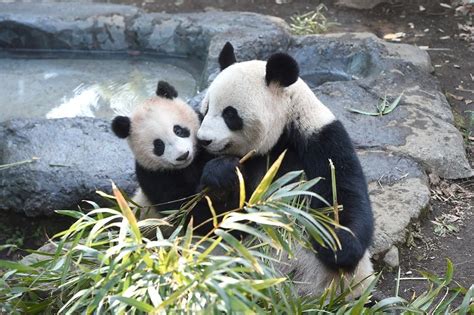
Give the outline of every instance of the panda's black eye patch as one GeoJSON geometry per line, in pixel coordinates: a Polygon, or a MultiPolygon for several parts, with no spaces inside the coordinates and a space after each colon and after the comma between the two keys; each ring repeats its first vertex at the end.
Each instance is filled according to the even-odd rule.
{"type": "Polygon", "coordinates": [[[190,136],[190,132],[188,128],[179,126],[180,125],[175,125],[173,128],[174,133],[179,137],[184,138],[186,138],[190,136]]]}
{"type": "Polygon", "coordinates": [[[224,110],[223,109],[222,116],[228,128],[233,131],[241,130],[243,127],[243,121],[242,119],[235,108],[231,106],[227,106],[224,110]]]}
{"type": "Polygon", "coordinates": [[[159,156],[163,155],[165,149],[165,145],[163,141],[161,139],[157,139],[153,141],[154,149],[153,151],[155,155],[159,156]]]}

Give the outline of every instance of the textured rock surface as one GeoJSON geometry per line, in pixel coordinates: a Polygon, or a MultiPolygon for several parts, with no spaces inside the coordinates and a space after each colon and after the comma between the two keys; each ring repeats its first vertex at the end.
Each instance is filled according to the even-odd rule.
{"type": "MultiPolygon", "coordinates": [[[[204,65],[200,82],[203,90],[218,71],[216,59],[225,41],[232,41],[239,61],[258,58],[263,60],[275,51],[287,51],[299,61],[302,75],[316,94],[345,124],[357,147],[368,182],[375,215],[376,229],[372,253],[385,253],[396,243],[404,240],[406,226],[428,206],[430,195],[426,172],[431,172],[446,178],[459,178],[472,176],[473,172],[466,159],[461,136],[453,125],[453,117],[449,105],[431,74],[432,66],[427,53],[409,45],[387,43],[370,34],[337,34],[296,37],[291,36],[285,23],[280,19],[249,13],[213,12],[194,14],[147,14],[132,7],[111,5],[83,6],[73,4],[35,5],[0,5],[0,48],[50,48],[123,51],[130,50],[147,50],[161,53],[200,57],[204,65]],[[349,107],[373,112],[385,94],[391,102],[403,91],[404,95],[397,109],[385,116],[369,116],[348,112],[349,107]]],[[[125,189],[133,188],[132,174],[133,160],[125,142],[117,140],[108,130],[108,123],[83,119],[52,121],[16,121],[5,123],[0,131],[0,163],[16,162],[38,156],[41,160],[4,171],[0,175],[0,209],[22,211],[30,215],[49,213],[53,209],[73,206],[82,199],[92,198],[96,189],[108,190],[110,177],[125,189]]],[[[199,103],[200,95],[190,102],[195,106],[199,103]]],[[[379,1],[360,1],[366,4],[379,1]]]]}
{"type": "Polygon", "coordinates": [[[0,171],[0,209],[8,209],[24,213],[29,216],[48,214],[57,209],[72,209],[84,199],[98,201],[102,201],[94,191],[99,190],[110,192],[111,188],[111,180],[127,192],[132,192],[135,186],[134,177],[134,160],[126,142],[115,137],[110,130],[110,122],[88,118],[75,118],[71,119],[39,120],[12,120],[0,126],[0,165],[28,160],[34,157],[39,159],[31,163],[13,167],[0,171]]]}
{"type": "Polygon", "coordinates": [[[378,5],[378,4],[385,3],[389,2],[389,0],[338,0],[336,4],[342,6],[358,9],[371,9],[378,5]]]}
{"type": "Polygon", "coordinates": [[[397,247],[393,245],[385,255],[383,261],[389,266],[393,268],[398,267],[400,262],[399,259],[399,251],[397,247]]]}
{"type": "Polygon", "coordinates": [[[384,151],[360,151],[359,156],[366,176],[369,183],[369,191],[374,213],[375,221],[375,235],[373,244],[371,250],[372,253],[382,253],[388,250],[392,244],[404,241],[406,232],[405,229],[412,219],[417,218],[421,211],[427,207],[429,203],[430,193],[426,176],[420,165],[410,158],[384,151]]]}

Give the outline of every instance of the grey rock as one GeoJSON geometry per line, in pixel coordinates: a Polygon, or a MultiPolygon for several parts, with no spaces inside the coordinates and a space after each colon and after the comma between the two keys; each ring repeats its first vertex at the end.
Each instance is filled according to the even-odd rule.
{"type": "Polygon", "coordinates": [[[131,194],[136,186],[134,179],[134,158],[126,142],[117,138],[110,130],[110,122],[91,118],[74,118],[72,119],[38,120],[24,120],[18,119],[5,122],[0,125],[0,165],[29,160],[34,156],[39,159],[30,163],[12,167],[0,171],[0,210],[10,210],[24,213],[29,216],[34,216],[51,214],[55,209],[74,209],[83,199],[92,200],[103,204],[104,199],[97,197],[96,190],[111,192],[111,180],[127,192],[131,194]]]}
{"type": "Polygon", "coordinates": [[[338,0],[336,3],[337,5],[356,9],[371,9],[380,4],[389,2],[389,0],[338,0]]]}
{"type": "Polygon", "coordinates": [[[415,161],[409,157],[386,151],[364,150],[358,152],[358,154],[366,179],[369,183],[373,182],[378,184],[381,187],[388,185],[387,187],[393,184],[409,178],[417,178],[427,182],[427,177],[422,167],[415,161]]]}
{"type": "Polygon", "coordinates": [[[396,246],[392,246],[385,255],[383,261],[389,266],[393,268],[394,268],[398,267],[400,262],[399,259],[399,251],[397,247],[396,246]]]}
{"type": "Polygon", "coordinates": [[[373,208],[375,221],[375,228],[373,244],[370,250],[372,254],[380,253],[388,250],[394,244],[405,241],[406,233],[406,228],[412,220],[416,219],[423,210],[427,208],[430,198],[430,190],[425,180],[417,178],[407,178],[390,185],[380,185],[376,182],[369,183],[369,190],[373,208]]]}
{"type": "Polygon", "coordinates": [[[123,50],[130,46],[126,32],[126,25],[128,21],[136,16],[140,11],[132,6],[116,5],[83,5],[71,3],[56,3],[52,4],[34,3],[23,4],[18,2],[13,4],[0,4],[0,47],[35,49],[82,49],[123,50]]]}
{"type": "Polygon", "coordinates": [[[369,192],[373,207],[375,222],[375,230],[373,244],[371,248],[371,253],[374,254],[384,253],[393,245],[405,240],[406,227],[412,220],[417,218],[424,209],[428,206],[430,195],[428,179],[421,165],[412,158],[394,153],[385,151],[363,150],[358,153],[366,178],[369,183],[369,192]]]}
{"type": "MultiPolygon", "coordinates": [[[[45,255],[43,255],[39,253],[34,253],[26,256],[21,259],[20,262],[21,263],[25,265],[32,265],[38,262],[46,260],[51,258],[52,257],[46,254],[53,254],[57,251],[58,247],[56,243],[49,242],[42,246],[36,251],[40,252],[45,253],[45,255]]],[[[68,245],[67,243],[66,246],[68,245]]]]}

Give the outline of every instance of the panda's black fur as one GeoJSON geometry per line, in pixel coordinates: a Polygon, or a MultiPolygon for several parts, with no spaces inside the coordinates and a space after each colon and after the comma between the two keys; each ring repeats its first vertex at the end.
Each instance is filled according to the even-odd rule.
{"type": "MultiPolygon", "coordinates": [[[[179,209],[189,199],[182,200],[198,192],[197,189],[200,182],[199,179],[205,164],[212,156],[204,152],[199,152],[193,163],[184,169],[152,171],[146,169],[136,162],[136,176],[140,186],[146,196],[157,212],[179,209]]],[[[212,227],[212,222],[207,220],[213,217],[205,201],[203,199],[195,206],[186,222],[193,218],[193,226],[201,225],[195,230],[195,234],[200,235],[206,235],[212,227]],[[200,224],[207,221],[207,223],[202,225],[200,224]]]]}
{"type": "MultiPolygon", "coordinates": [[[[373,217],[366,180],[351,140],[342,123],[336,119],[322,126],[317,132],[309,133],[296,125],[298,117],[287,123],[283,133],[277,143],[265,154],[256,156],[239,166],[244,176],[248,191],[253,191],[263,176],[268,166],[287,148],[288,150],[278,175],[291,171],[303,169],[308,178],[323,177],[323,179],[311,189],[328,201],[332,201],[332,192],[329,159],[334,163],[336,171],[337,192],[338,204],[343,205],[343,210],[339,214],[340,223],[351,230],[353,234],[341,229],[335,230],[343,248],[335,252],[314,241],[312,243],[317,253],[317,257],[331,270],[343,270],[351,273],[365,254],[371,243],[374,228],[373,217]]],[[[224,155],[216,159],[209,161],[204,168],[201,180],[201,185],[223,190],[235,185],[237,180],[235,174],[230,172],[238,163],[238,158],[234,156],[224,155]]],[[[279,53],[271,56],[266,65],[266,85],[276,84],[283,87],[289,86],[298,80],[298,67],[296,61],[288,55],[279,53]]],[[[235,57],[229,56],[234,50],[226,44],[219,58],[221,62],[221,69],[228,69],[235,61],[235,57]]],[[[313,198],[312,207],[317,208],[325,206],[322,202],[313,198]]],[[[239,108],[234,108],[239,116],[239,108]]]]}

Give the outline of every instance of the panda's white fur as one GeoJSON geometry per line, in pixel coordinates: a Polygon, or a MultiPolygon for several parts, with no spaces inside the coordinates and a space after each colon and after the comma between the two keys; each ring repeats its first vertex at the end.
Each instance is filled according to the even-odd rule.
{"type": "Polygon", "coordinates": [[[236,63],[223,70],[210,86],[206,95],[201,104],[201,113],[206,113],[198,133],[198,138],[213,141],[206,148],[209,152],[221,154],[231,154],[242,156],[254,149],[261,154],[265,154],[276,144],[284,129],[290,121],[295,121],[296,114],[302,118],[295,123],[300,124],[299,128],[309,134],[335,120],[333,113],[325,106],[319,100],[310,89],[300,78],[292,85],[283,89],[274,84],[267,88],[263,73],[265,73],[266,61],[253,60],[244,62],[236,63]],[[246,123],[245,131],[236,133],[228,129],[221,117],[222,110],[230,104],[238,109],[246,123]],[[263,125],[260,117],[268,118],[263,125]],[[230,143],[232,144],[228,149],[224,148],[230,143]]]}
{"type": "MultiPolygon", "coordinates": [[[[151,218],[162,218],[162,216],[158,210],[154,207],[153,206],[152,202],[147,198],[143,191],[141,187],[139,187],[136,191],[131,199],[132,200],[134,204],[138,205],[140,210],[138,217],[139,220],[143,220],[151,218]]],[[[138,210],[137,208],[136,211],[138,210]]]]}
{"type": "MultiPolygon", "coordinates": [[[[317,257],[313,249],[306,249],[295,244],[294,257],[290,260],[280,253],[281,262],[276,268],[285,275],[292,273],[300,294],[320,294],[333,281],[343,275],[347,284],[361,282],[354,290],[352,296],[359,296],[373,279],[373,271],[370,255],[367,249],[371,238],[373,217],[368,199],[367,186],[359,163],[346,132],[329,109],[321,103],[304,81],[297,77],[287,86],[280,85],[278,81],[267,80],[266,73],[268,67],[267,62],[257,60],[235,63],[235,56],[224,56],[234,51],[227,43],[220,55],[221,71],[209,87],[200,109],[204,117],[197,135],[198,139],[205,144],[208,151],[220,155],[234,155],[241,157],[253,149],[261,156],[268,154],[275,146],[284,132],[292,130],[290,143],[293,142],[295,152],[308,152],[310,158],[302,162],[307,173],[312,170],[312,159],[319,165],[327,165],[328,159],[324,156],[318,157],[316,151],[311,151],[313,144],[324,140],[314,140],[329,126],[337,131],[344,143],[348,143],[348,148],[341,148],[341,155],[346,154],[337,166],[335,173],[341,175],[345,172],[351,172],[351,167],[355,165],[356,171],[352,174],[353,183],[342,183],[344,187],[356,186],[354,196],[349,196],[347,205],[355,199],[355,205],[359,206],[358,194],[360,194],[362,209],[350,211],[363,211],[362,216],[353,227],[364,239],[362,250],[357,253],[355,264],[346,270],[335,265],[331,269],[317,257]],[[244,127],[239,130],[231,130],[223,118],[223,110],[229,106],[235,108],[243,122],[244,127]],[[352,162],[344,166],[346,158],[352,162]],[[366,220],[367,226],[362,226],[366,220]]],[[[208,175],[203,173],[203,178],[211,178],[220,175],[215,171],[208,175]]],[[[280,72],[278,61],[274,71],[280,72]]],[[[334,142],[337,146],[338,139],[327,139],[334,142]]],[[[314,173],[310,176],[325,176],[314,173]]],[[[338,183],[344,181],[338,178],[338,183]]]]}
{"type": "Polygon", "coordinates": [[[273,254],[279,259],[279,263],[275,265],[276,270],[284,276],[292,274],[292,279],[300,296],[320,296],[328,286],[334,281],[338,281],[342,278],[344,285],[341,287],[346,288],[352,287],[352,292],[347,296],[350,298],[355,298],[359,297],[375,278],[372,264],[370,259],[371,257],[369,251],[366,251],[353,272],[336,272],[323,264],[316,256],[313,250],[303,247],[299,244],[294,244],[294,248],[292,248],[293,256],[291,259],[283,253],[273,254]]]}
{"type": "Polygon", "coordinates": [[[178,169],[184,168],[190,165],[193,160],[196,153],[197,147],[196,133],[199,127],[199,120],[197,115],[192,108],[179,98],[171,99],[160,97],[153,97],[142,104],[138,106],[130,118],[131,122],[131,128],[129,137],[127,139],[130,147],[138,163],[148,170],[157,171],[157,170],[178,169]],[[173,131],[174,125],[179,125],[187,127],[191,134],[189,137],[183,138],[176,135],[173,131]],[[165,143],[165,149],[163,155],[158,156],[154,153],[153,141],[158,138],[165,143]],[[190,152],[188,158],[182,162],[176,159],[186,152],[190,152]]]}

